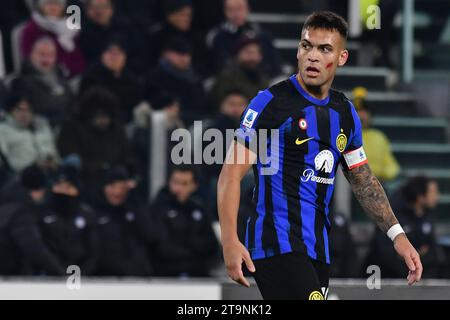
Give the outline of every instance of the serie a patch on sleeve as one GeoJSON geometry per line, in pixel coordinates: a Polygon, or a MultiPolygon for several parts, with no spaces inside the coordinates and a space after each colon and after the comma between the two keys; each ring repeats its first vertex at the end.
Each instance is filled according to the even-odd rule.
{"type": "Polygon", "coordinates": [[[349,151],[343,154],[344,159],[347,165],[350,170],[354,168],[358,167],[367,163],[368,161],[364,150],[363,147],[361,147],[355,150],[349,151]]]}

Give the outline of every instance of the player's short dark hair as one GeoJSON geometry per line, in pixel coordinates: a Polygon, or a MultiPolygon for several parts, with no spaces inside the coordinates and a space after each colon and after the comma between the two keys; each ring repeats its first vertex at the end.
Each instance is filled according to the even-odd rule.
{"type": "Polygon", "coordinates": [[[419,196],[423,196],[427,194],[429,184],[435,180],[433,180],[424,176],[416,176],[407,180],[401,191],[401,195],[406,203],[414,203],[419,196]]]}
{"type": "Polygon", "coordinates": [[[319,11],[315,12],[308,16],[303,26],[302,32],[310,28],[315,29],[322,29],[339,32],[344,39],[346,40],[348,36],[348,23],[339,15],[333,12],[329,11],[319,11]]]}

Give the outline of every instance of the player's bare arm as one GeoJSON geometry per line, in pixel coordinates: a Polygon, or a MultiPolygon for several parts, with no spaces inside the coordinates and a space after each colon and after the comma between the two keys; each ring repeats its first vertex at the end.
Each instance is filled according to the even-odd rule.
{"type": "MultiPolygon", "coordinates": [[[[373,174],[368,164],[363,165],[348,171],[344,171],[344,174],[351,185],[354,194],[364,210],[377,224],[385,234],[392,226],[399,224],[393,212],[383,188],[377,178],[373,174]]],[[[416,282],[420,281],[422,273],[422,265],[418,253],[410,243],[405,234],[401,233],[394,238],[394,245],[396,252],[404,259],[409,271],[408,278],[408,284],[411,285],[416,282]]]]}
{"type": "Polygon", "coordinates": [[[242,270],[242,263],[245,263],[249,271],[254,272],[255,268],[248,251],[243,244],[239,241],[237,233],[237,219],[240,200],[240,183],[256,159],[256,155],[241,144],[234,142],[231,146],[219,177],[217,191],[218,211],[221,228],[221,236],[224,260],[228,275],[231,279],[244,286],[249,287],[250,285],[248,281],[244,276],[242,270]]]}

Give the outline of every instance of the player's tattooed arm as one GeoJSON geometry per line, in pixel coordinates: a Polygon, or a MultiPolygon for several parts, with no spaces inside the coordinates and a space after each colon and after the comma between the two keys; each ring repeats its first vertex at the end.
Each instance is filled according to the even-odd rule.
{"type": "Polygon", "coordinates": [[[354,194],[364,210],[370,217],[374,219],[383,232],[387,232],[392,225],[399,223],[393,212],[383,188],[377,178],[373,174],[370,168],[367,164],[363,165],[348,171],[344,170],[344,174],[351,185],[354,194]]]}

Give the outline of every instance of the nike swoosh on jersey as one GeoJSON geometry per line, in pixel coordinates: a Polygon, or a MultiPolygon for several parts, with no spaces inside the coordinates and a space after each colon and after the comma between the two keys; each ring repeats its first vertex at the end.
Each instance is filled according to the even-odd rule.
{"type": "Polygon", "coordinates": [[[301,141],[298,137],[295,142],[296,145],[301,145],[306,142],[311,140],[315,138],[310,138],[302,140],[301,141]]]}

